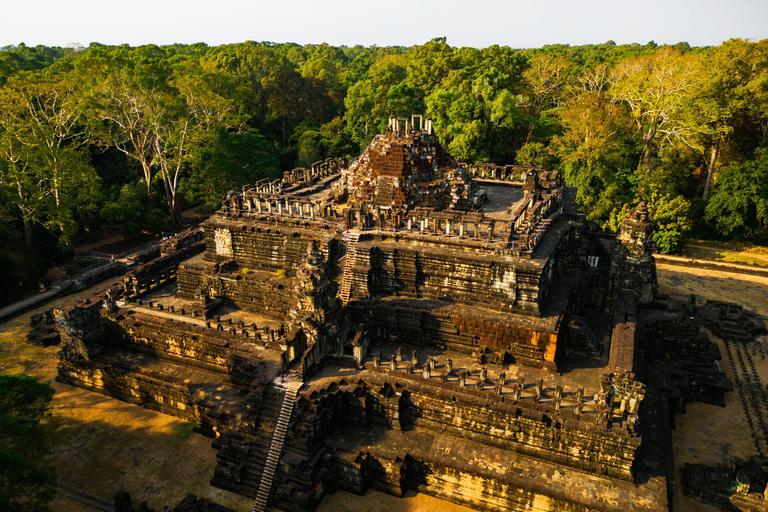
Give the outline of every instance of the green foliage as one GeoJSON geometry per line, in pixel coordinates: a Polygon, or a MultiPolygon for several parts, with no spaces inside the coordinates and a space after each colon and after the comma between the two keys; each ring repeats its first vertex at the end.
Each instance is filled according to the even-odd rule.
{"type": "Polygon", "coordinates": [[[754,235],[758,229],[765,229],[768,218],[768,149],[762,149],[758,151],[756,159],[722,169],[718,175],[713,192],[705,209],[706,219],[714,224],[718,232],[722,235],[739,239],[743,239],[754,235]]]}
{"type": "Polygon", "coordinates": [[[671,46],[648,44],[549,45],[538,49],[518,50],[494,45],[484,49],[451,47],[444,37],[413,47],[347,47],[249,42],[209,47],[205,44],[131,47],[94,44],[85,49],[16,46],[0,48],[0,258],[29,284],[36,280],[35,269],[51,259],[43,248],[51,236],[66,246],[81,231],[112,222],[127,234],[157,229],[165,219],[181,224],[180,205],[193,201],[215,210],[224,194],[249,182],[330,157],[353,157],[386,127],[388,115],[425,114],[432,117],[438,136],[453,156],[467,162],[515,163],[560,170],[568,185],[579,187],[577,200],[592,224],[616,230],[631,204],[647,200],[659,221],[657,246],[671,252],[683,243],[692,218],[698,232],[741,238],[767,234],[760,178],[768,123],[768,40],[756,42],[734,39],[712,48],[693,48],[684,42],[671,46]],[[35,253],[45,253],[34,265],[25,263],[35,253]]]}
{"type": "Polygon", "coordinates": [[[223,198],[229,190],[238,189],[244,184],[254,182],[264,178],[277,176],[277,155],[273,146],[261,135],[250,133],[233,133],[219,130],[201,133],[195,145],[190,149],[188,177],[182,190],[189,198],[204,203],[209,209],[214,210],[219,207],[223,198]]]}
{"type": "Polygon", "coordinates": [[[179,426],[174,429],[174,433],[178,438],[182,439],[186,439],[190,437],[194,432],[195,424],[190,422],[182,422],[179,426]]]}
{"type": "Polygon", "coordinates": [[[16,375],[0,375],[0,510],[11,512],[45,512],[49,510],[48,504],[55,494],[51,487],[56,481],[55,469],[43,464],[40,458],[48,453],[47,437],[43,423],[50,415],[50,404],[54,391],[49,385],[38,382],[36,378],[20,374],[16,375]]]}
{"type": "Polygon", "coordinates": [[[157,232],[162,228],[165,218],[161,204],[151,198],[145,193],[143,184],[139,182],[112,188],[107,194],[108,198],[101,211],[101,217],[109,223],[117,226],[123,236],[127,238],[134,236],[144,231],[157,232]]]}
{"type": "Polygon", "coordinates": [[[521,147],[515,158],[516,164],[543,169],[552,169],[556,167],[558,163],[556,158],[545,144],[540,142],[529,142],[521,147]]]}
{"type": "Polygon", "coordinates": [[[653,193],[648,206],[656,227],[653,238],[659,252],[666,254],[681,251],[687,236],[694,225],[690,215],[691,209],[691,202],[680,196],[661,195],[653,193]]]}

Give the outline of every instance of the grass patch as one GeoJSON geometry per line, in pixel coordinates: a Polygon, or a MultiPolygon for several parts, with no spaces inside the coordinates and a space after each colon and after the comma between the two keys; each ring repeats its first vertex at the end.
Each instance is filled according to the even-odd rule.
{"type": "MultiPolygon", "coordinates": [[[[696,243],[688,244],[683,251],[684,256],[690,257],[702,260],[708,260],[755,265],[768,265],[768,251],[765,247],[759,246],[732,248],[727,248],[725,243],[716,245],[711,242],[706,242],[712,245],[696,245],[696,243]]],[[[736,245],[732,241],[730,245],[736,245]]]]}
{"type": "Polygon", "coordinates": [[[195,424],[190,422],[183,422],[173,430],[174,434],[178,437],[182,439],[186,439],[190,437],[193,433],[193,429],[195,426],[195,424]]]}

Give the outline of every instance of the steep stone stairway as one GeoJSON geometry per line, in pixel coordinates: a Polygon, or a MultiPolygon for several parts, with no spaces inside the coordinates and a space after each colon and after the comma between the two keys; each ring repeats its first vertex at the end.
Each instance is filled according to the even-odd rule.
{"type": "Polygon", "coordinates": [[[548,230],[552,222],[552,218],[544,218],[538,223],[534,229],[534,234],[537,235],[544,233],[548,230]]]}
{"type": "Polygon", "coordinates": [[[347,230],[342,236],[342,241],[347,245],[347,252],[343,272],[341,285],[339,289],[338,296],[344,305],[348,304],[351,295],[352,279],[352,269],[356,256],[356,246],[360,237],[360,232],[355,230],[347,230]]]}
{"type": "Polygon", "coordinates": [[[219,466],[211,484],[241,494],[255,498],[258,494],[269,454],[270,446],[284,400],[284,389],[273,387],[265,393],[253,395],[249,407],[257,412],[246,420],[247,425],[240,431],[227,434],[233,439],[221,448],[217,456],[219,466]],[[233,470],[235,474],[227,474],[233,470]]]}
{"type": "Polygon", "coordinates": [[[289,422],[297,394],[297,387],[288,387],[285,391],[283,402],[277,421],[269,451],[263,470],[262,476],[259,488],[252,511],[255,512],[262,512],[266,510],[277,466],[283,446],[289,422]]]}

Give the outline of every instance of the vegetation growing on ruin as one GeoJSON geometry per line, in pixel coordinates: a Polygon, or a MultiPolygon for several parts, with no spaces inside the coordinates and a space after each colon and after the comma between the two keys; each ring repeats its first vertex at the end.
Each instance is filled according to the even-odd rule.
{"type": "Polygon", "coordinates": [[[613,231],[635,203],[646,200],[660,227],[655,239],[662,252],[677,252],[688,237],[752,240],[766,238],[766,180],[768,135],[768,41],[730,40],[716,47],[692,48],[684,42],[673,46],[604,44],[580,46],[554,45],[528,51],[495,46],[482,49],[450,47],[444,38],[413,47],[343,47],[249,42],[213,47],[204,44],[130,47],[94,44],[82,49],[16,46],[0,49],[0,248],[0,303],[36,283],[44,267],[89,233],[102,229],[120,230],[126,236],[184,222],[182,210],[193,202],[213,210],[229,189],[328,157],[356,156],[375,134],[384,131],[388,115],[408,116],[422,112],[432,117],[445,148],[462,161],[533,165],[562,171],[569,185],[579,186],[579,201],[591,223],[613,231]]]}

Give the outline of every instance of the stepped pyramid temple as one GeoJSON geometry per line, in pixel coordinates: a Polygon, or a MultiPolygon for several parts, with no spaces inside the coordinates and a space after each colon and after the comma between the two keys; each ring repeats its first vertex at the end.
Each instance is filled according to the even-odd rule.
{"type": "Polygon", "coordinates": [[[213,485],[254,498],[256,511],[272,506],[287,511],[313,511],[325,495],[341,489],[360,494],[371,488],[398,496],[411,489],[480,510],[545,511],[665,511],[675,483],[669,471],[671,415],[693,399],[720,404],[728,387],[711,344],[691,319],[691,307],[657,296],[651,220],[642,202],[615,235],[591,230],[575,206],[576,190],[565,186],[559,173],[528,167],[460,164],[441,147],[431,119],[416,115],[409,119],[390,118],[385,134],[374,137],[363,154],[351,162],[331,159],[229,192],[220,209],[200,226],[165,241],[157,258],[127,272],[119,286],[54,312],[62,340],[59,380],[195,422],[197,432],[211,437],[219,464],[210,468],[213,485]],[[653,340],[664,339],[664,354],[686,353],[685,364],[649,379],[640,356],[658,349],[653,340]]]}

